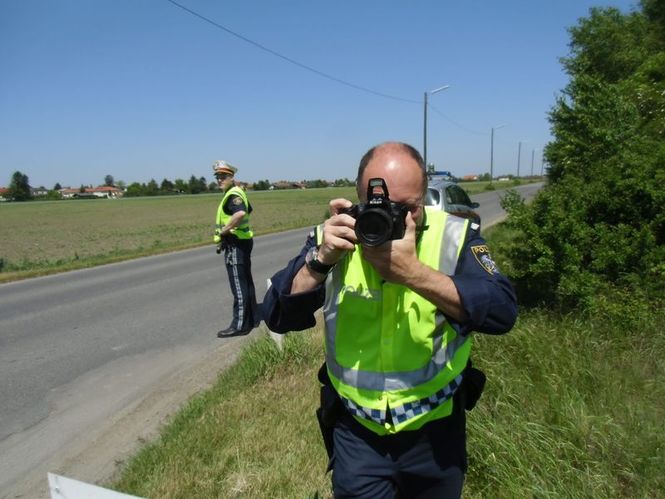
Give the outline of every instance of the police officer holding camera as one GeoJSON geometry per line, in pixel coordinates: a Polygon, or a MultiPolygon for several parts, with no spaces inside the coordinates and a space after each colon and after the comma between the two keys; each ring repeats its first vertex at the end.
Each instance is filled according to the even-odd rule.
{"type": "Polygon", "coordinates": [[[493,262],[476,223],[422,206],[428,183],[424,163],[418,151],[408,144],[389,142],[371,148],[360,161],[357,178],[358,206],[343,198],[330,201],[331,217],[311,234],[299,255],[270,279],[272,283],[263,302],[264,317],[269,328],[278,333],[307,329],[316,324],[314,312],[322,306],[325,329],[325,363],[319,373],[322,389],[321,407],[317,413],[329,455],[335,497],[460,497],[466,468],[465,409],[472,408],[484,385],[484,375],[470,365],[471,332],[499,334],[510,331],[518,315],[513,288],[493,262]]]}
{"type": "Polygon", "coordinates": [[[221,160],[213,162],[213,171],[223,196],[217,211],[214,241],[217,245],[217,254],[223,252],[231,289],[234,298],[233,309],[233,318],[230,325],[217,333],[218,338],[222,338],[245,335],[260,323],[259,308],[256,301],[255,290],[251,270],[251,254],[253,247],[253,233],[249,224],[249,218],[252,208],[244,190],[236,186],[234,178],[237,168],[221,160]]]}

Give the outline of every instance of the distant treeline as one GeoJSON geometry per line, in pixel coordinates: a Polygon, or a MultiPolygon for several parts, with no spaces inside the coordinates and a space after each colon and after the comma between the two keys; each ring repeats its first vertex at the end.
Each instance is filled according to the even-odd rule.
{"type": "MultiPolygon", "coordinates": [[[[121,180],[115,182],[113,176],[107,174],[102,185],[119,189],[125,197],[133,197],[184,194],[197,194],[213,192],[218,192],[219,188],[217,182],[213,181],[208,183],[205,177],[191,176],[188,181],[181,179],[170,180],[165,178],[159,184],[154,178],[146,183],[134,182],[128,185],[121,180]]],[[[52,199],[61,199],[63,187],[57,182],[51,190],[44,187],[34,188],[30,186],[28,176],[18,171],[11,176],[9,188],[0,188],[0,200],[7,201],[22,201],[52,199]]],[[[257,191],[268,190],[297,189],[353,186],[354,182],[346,178],[331,181],[320,179],[296,181],[285,181],[271,182],[267,179],[252,183],[239,183],[244,189],[257,191]]],[[[79,189],[82,194],[93,187],[81,185],[79,189]]],[[[74,196],[74,200],[84,196],[74,196]]]]}

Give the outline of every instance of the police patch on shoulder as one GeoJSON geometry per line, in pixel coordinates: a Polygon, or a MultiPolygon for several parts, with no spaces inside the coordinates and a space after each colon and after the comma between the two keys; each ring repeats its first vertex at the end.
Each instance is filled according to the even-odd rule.
{"type": "Polygon", "coordinates": [[[470,247],[474,256],[480,265],[491,275],[499,272],[498,268],[495,263],[491,257],[487,245],[478,245],[470,247]]]}
{"type": "Polygon", "coordinates": [[[243,204],[243,202],[242,198],[238,196],[234,196],[232,199],[233,204],[235,205],[239,205],[243,204]]]}

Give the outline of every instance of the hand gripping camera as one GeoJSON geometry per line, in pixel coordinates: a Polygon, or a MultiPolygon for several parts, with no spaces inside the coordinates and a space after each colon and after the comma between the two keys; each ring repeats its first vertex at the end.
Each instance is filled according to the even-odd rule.
{"type": "Polygon", "coordinates": [[[373,178],[368,181],[367,194],[367,203],[360,203],[340,212],[350,215],[356,219],[355,230],[356,237],[361,244],[368,246],[378,246],[389,240],[401,239],[405,232],[405,218],[409,208],[400,203],[390,201],[387,186],[383,178],[373,178]]]}

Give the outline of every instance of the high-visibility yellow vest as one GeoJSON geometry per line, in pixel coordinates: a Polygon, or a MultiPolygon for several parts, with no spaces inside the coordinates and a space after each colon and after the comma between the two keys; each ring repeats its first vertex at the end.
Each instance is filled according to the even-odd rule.
{"type": "MultiPolygon", "coordinates": [[[[343,258],[327,277],[324,310],[326,364],[331,381],[346,407],[363,425],[380,435],[418,429],[427,422],[450,415],[452,411],[452,396],[461,383],[461,373],[467,363],[471,347],[471,337],[457,334],[444,315],[434,304],[404,286],[384,281],[369,263],[362,258],[362,247],[358,246],[355,251],[343,258]]],[[[421,262],[448,275],[453,275],[464,241],[469,221],[440,211],[426,208],[427,227],[417,244],[417,254],[421,262]]]]}
{"type": "Polygon", "coordinates": [[[224,193],[223,198],[218,207],[216,218],[216,224],[214,238],[214,242],[216,243],[220,242],[221,238],[220,236],[222,228],[230,221],[232,215],[225,213],[224,209],[223,209],[230,196],[240,196],[246,206],[246,213],[238,227],[237,227],[230,232],[240,239],[250,239],[254,236],[249,225],[249,215],[250,205],[246,194],[244,190],[236,186],[234,186],[224,193]]]}

